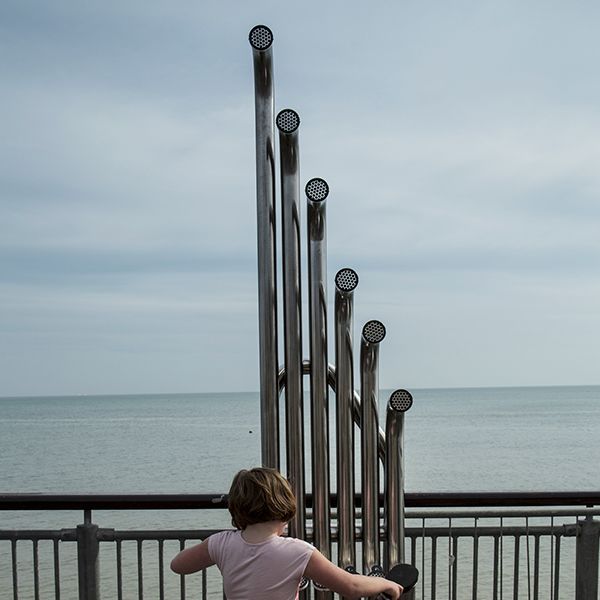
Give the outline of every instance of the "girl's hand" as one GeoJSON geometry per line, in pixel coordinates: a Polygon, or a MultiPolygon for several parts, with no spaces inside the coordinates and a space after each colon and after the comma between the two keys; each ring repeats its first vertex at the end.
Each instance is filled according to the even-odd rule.
{"type": "Polygon", "coordinates": [[[401,585],[390,582],[391,585],[389,587],[380,597],[384,599],[398,600],[403,592],[403,588],[401,585]]]}

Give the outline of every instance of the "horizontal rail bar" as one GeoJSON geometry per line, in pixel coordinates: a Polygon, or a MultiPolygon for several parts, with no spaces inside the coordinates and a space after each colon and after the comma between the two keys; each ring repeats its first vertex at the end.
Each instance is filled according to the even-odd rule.
{"type": "Polygon", "coordinates": [[[136,541],[147,540],[151,541],[170,540],[186,540],[193,539],[202,540],[210,536],[224,530],[222,529],[181,530],[129,530],[125,531],[100,529],[98,533],[98,539],[101,541],[136,541]]]}
{"type": "MultiPolygon", "coordinates": [[[[0,510],[91,510],[114,509],[144,510],[163,509],[227,509],[227,494],[53,494],[14,494],[0,494],[0,510]]],[[[582,506],[590,507],[600,506],[600,491],[546,491],[542,492],[445,492],[406,493],[406,508],[469,507],[582,506]]],[[[337,494],[330,494],[330,504],[333,508],[337,506],[337,494]]],[[[312,507],[312,495],[306,494],[306,507],[312,507]]],[[[355,506],[360,506],[360,494],[355,495],[355,506]]],[[[380,505],[383,506],[383,495],[380,495],[380,505]]]]}
{"type": "Polygon", "coordinates": [[[513,518],[534,517],[538,518],[565,517],[600,516],[600,508],[582,508],[574,507],[570,509],[556,509],[534,508],[526,510],[516,510],[512,509],[498,510],[477,510],[476,506],[471,510],[453,510],[450,512],[434,512],[434,510],[422,511],[406,510],[406,519],[429,519],[450,518],[454,519],[489,518],[513,518]]]}
{"type": "MultiPolygon", "coordinates": [[[[446,526],[406,527],[406,537],[413,538],[425,537],[429,538],[494,537],[533,537],[540,536],[573,537],[577,536],[577,525],[573,524],[565,524],[530,526],[454,526],[450,528],[446,526]]],[[[98,528],[97,533],[97,538],[99,542],[146,541],[161,541],[202,540],[223,530],[219,529],[175,530],[116,530],[108,528],[98,528]]],[[[76,530],[67,530],[68,535],[64,536],[62,531],[31,530],[5,531],[0,530],[0,541],[32,541],[53,539],[63,541],[76,541],[76,530]]],[[[338,531],[334,526],[331,530],[331,541],[338,541],[338,531]]],[[[362,541],[362,528],[357,526],[356,537],[357,541],[362,541]]],[[[312,540],[313,529],[309,527],[306,532],[306,537],[308,541],[312,540]]],[[[380,533],[381,541],[386,541],[386,532],[382,527],[380,533]]]]}
{"type": "Polygon", "coordinates": [[[600,505],[600,491],[536,491],[531,492],[458,492],[406,493],[406,507],[449,507],[453,506],[470,507],[530,506],[585,506],[590,507],[600,505]]]}
{"type": "Polygon", "coordinates": [[[170,509],[227,509],[227,496],[223,494],[0,494],[0,510],[91,510],[118,509],[141,510],[170,509]]]}
{"type": "Polygon", "coordinates": [[[20,540],[39,541],[43,540],[58,541],[76,541],[76,529],[46,530],[36,530],[20,529],[18,530],[0,530],[0,540],[8,540],[15,541],[20,540]]]}

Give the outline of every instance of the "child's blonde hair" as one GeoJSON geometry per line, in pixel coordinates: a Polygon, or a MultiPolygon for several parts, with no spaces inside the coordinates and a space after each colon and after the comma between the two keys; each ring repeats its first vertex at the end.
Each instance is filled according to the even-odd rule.
{"type": "Polygon", "coordinates": [[[248,525],[275,520],[287,522],[293,518],[296,512],[296,500],[289,483],[276,469],[259,467],[248,470],[241,470],[235,475],[230,488],[228,498],[228,507],[232,517],[232,524],[235,528],[244,530],[248,525]]]}

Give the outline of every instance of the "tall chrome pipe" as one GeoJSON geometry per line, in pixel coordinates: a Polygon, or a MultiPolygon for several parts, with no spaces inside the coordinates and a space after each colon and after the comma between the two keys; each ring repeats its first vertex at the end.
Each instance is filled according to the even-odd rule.
{"type": "Polygon", "coordinates": [[[305,191],[307,200],[308,258],[310,359],[311,435],[312,463],[313,523],[313,544],[327,558],[331,558],[330,519],[329,495],[330,491],[329,430],[328,357],[327,315],[327,292],[326,202],[329,192],[329,186],[323,179],[313,178],[306,184],[305,191]]]}
{"type": "Polygon", "coordinates": [[[355,516],[354,497],[355,493],[354,470],[354,431],[353,412],[354,404],[353,335],[353,294],[358,284],[358,276],[355,271],[349,268],[339,270],[335,277],[336,290],[334,307],[335,329],[336,383],[336,459],[338,514],[338,563],[341,568],[356,567],[355,537],[355,516]]]}
{"type": "MultiPolygon", "coordinates": [[[[360,428],[362,423],[361,407],[361,403],[360,396],[357,391],[354,394],[352,411],[353,409],[353,416],[355,424],[360,428]]],[[[379,458],[382,463],[385,463],[385,434],[382,428],[378,426],[378,448],[379,458]]]]}
{"type": "Polygon", "coordinates": [[[270,29],[263,25],[257,25],[249,32],[249,40],[253,50],[255,98],[257,228],[259,341],[260,404],[261,420],[261,459],[264,466],[279,469],[279,419],[277,382],[278,364],[276,265],[275,163],[274,158],[274,118],[272,49],[273,35],[270,29]]]}
{"type": "Polygon", "coordinates": [[[412,395],[404,389],[398,389],[393,392],[389,398],[386,416],[386,460],[384,468],[385,477],[384,492],[384,522],[387,538],[384,565],[386,571],[396,564],[405,562],[405,532],[404,515],[405,511],[404,492],[404,413],[410,409],[413,403],[412,395]]]}
{"type": "Polygon", "coordinates": [[[373,571],[373,567],[380,565],[379,531],[379,508],[378,504],[379,488],[378,435],[378,408],[379,386],[378,370],[379,356],[379,343],[384,339],[386,332],[384,325],[380,321],[371,320],[363,327],[360,353],[361,385],[361,458],[362,464],[361,481],[363,549],[363,572],[368,573],[373,571]]]}
{"type": "Polygon", "coordinates": [[[300,224],[299,207],[299,175],[298,130],[300,123],[299,115],[294,110],[286,109],[279,112],[276,121],[279,133],[282,207],[282,243],[284,343],[286,429],[286,448],[287,474],[298,502],[296,515],[290,524],[290,535],[301,538],[305,537],[305,513],[304,421],[303,410],[301,280],[300,224]]]}

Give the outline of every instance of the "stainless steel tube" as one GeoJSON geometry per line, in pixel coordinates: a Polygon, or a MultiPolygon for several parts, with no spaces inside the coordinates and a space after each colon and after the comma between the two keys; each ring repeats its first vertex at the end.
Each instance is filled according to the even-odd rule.
{"type": "MultiPolygon", "coordinates": [[[[361,406],[361,402],[360,395],[355,390],[354,394],[353,403],[352,411],[353,409],[353,416],[355,424],[360,428],[362,423],[361,406]]],[[[378,452],[380,461],[384,464],[385,462],[385,434],[382,428],[378,426],[378,452]]]]}
{"type": "Polygon", "coordinates": [[[313,515],[313,544],[326,558],[331,559],[330,518],[329,494],[330,490],[329,426],[328,359],[327,312],[327,292],[326,202],[330,187],[322,178],[313,178],[306,185],[305,190],[307,201],[308,261],[309,310],[310,362],[311,432],[313,515]]]}
{"type": "Polygon", "coordinates": [[[361,385],[361,463],[362,533],[363,537],[362,550],[363,562],[362,567],[365,574],[370,573],[376,565],[380,565],[379,530],[379,512],[378,503],[379,487],[378,436],[378,408],[379,386],[378,374],[379,352],[379,344],[384,338],[386,333],[384,325],[380,321],[371,320],[363,327],[360,353],[361,385]]]}
{"type": "Polygon", "coordinates": [[[353,404],[354,400],[353,337],[353,294],[359,280],[355,271],[349,268],[343,268],[335,275],[336,288],[334,306],[335,333],[336,391],[336,461],[338,512],[338,563],[341,568],[356,567],[355,530],[355,516],[354,497],[355,493],[354,470],[354,435],[353,404]]]}
{"type": "Polygon", "coordinates": [[[396,564],[405,562],[405,555],[404,516],[405,512],[404,491],[404,413],[410,409],[413,403],[412,395],[404,389],[398,389],[393,392],[389,398],[386,416],[386,453],[384,495],[384,525],[387,537],[384,565],[386,571],[396,564]]]}
{"type": "Polygon", "coordinates": [[[273,35],[270,29],[263,25],[257,25],[250,31],[249,38],[253,53],[255,96],[257,232],[258,278],[259,346],[261,432],[261,459],[264,466],[279,469],[279,418],[277,380],[278,366],[276,264],[275,168],[274,163],[274,116],[272,50],[273,35]]]}
{"type": "Polygon", "coordinates": [[[299,196],[299,175],[298,130],[300,122],[298,114],[294,110],[286,109],[277,114],[276,122],[279,132],[282,208],[282,248],[283,282],[284,350],[286,426],[286,450],[287,474],[297,499],[297,512],[289,527],[290,535],[301,538],[305,537],[305,487],[302,353],[301,274],[299,196]]]}

